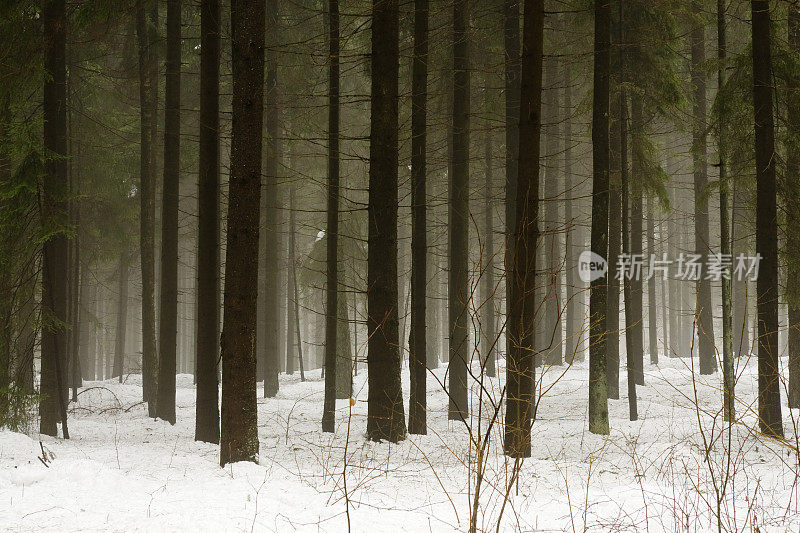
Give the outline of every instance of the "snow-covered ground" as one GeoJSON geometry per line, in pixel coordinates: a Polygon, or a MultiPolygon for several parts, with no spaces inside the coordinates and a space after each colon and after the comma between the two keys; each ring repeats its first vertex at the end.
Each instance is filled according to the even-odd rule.
{"type": "MultiPolygon", "coordinates": [[[[353,531],[463,531],[469,528],[476,478],[475,452],[463,423],[447,422],[447,396],[429,375],[429,433],[395,445],[366,442],[366,370],[356,378],[355,405],[339,400],[335,436],[320,432],[323,384],[317,370],[302,384],[298,375],[281,377],[281,390],[277,399],[259,399],[260,464],[237,464],[220,469],[217,446],[194,442],[194,391],[190,375],[178,376],[176,426],[148,418],[140,397],[140,377],[131,375],[123,386],[111,381],[87,383],[70,412],[70,441],[44,437],[0,431],[0,531],[346,531],[349,525],[353,531]],[[47,467],[40,460],[43,451],[52,457],[47,467]]],[[[717,530],[717,515],[721,516],[723,530],[798,531],[800,520],[796,411],[783,410],[787,443],[767,442],[755,435],[755,358],[746,365],[740,362],[738,387],[740,423],[727,433],[720,412],[719,374],[693,379],[688,360],[664,359],[658,367],[646,365],[646,386],[639,389],[639,422],[629,422],[624,370],[621,375],[622,399],[610,401],[611,436],[590,435],[587,428],[587,363],[549,369],[541,380],[542,395],[533,432],[533,456],[523,462],[518,482],[508,487],[514,464],[498,453],[500,429],[494,426],[475,518],[478,530],[495,531],[501,514],[501,531],[682,531],[717,530]]],[[[472,432],[476,438],[484,433],[493,410],[485,395],[478,429],[478,386],[474,386],[472,432]]],[[[486,390],[499,397],[500,379],[486,380],[486,390]]],[[[436,380],[445,380],[445,368],[435,371],[436,380]]],[[[403,384],[408,398],[407,368],[403,384]]]]}

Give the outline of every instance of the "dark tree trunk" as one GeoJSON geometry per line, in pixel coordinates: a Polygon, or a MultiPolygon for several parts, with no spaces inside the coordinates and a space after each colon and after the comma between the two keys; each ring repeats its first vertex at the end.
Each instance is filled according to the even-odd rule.
{"type": "MultiPolygon", "coordinates": [[[[482,364],[488,377],[496,377],[496,357],[497,343],[496,322],[494,262],[495,252],[494,238],[493,183],[493,140],[492,129],[490,121],[486,119],[485,146],[484,156],[485,164],[484,208],[484,244],[482,252],[483,269],[482,274],[482,294],[480,327],[481,331],[481,347],[480,352],[483,358],[482,364]]],[[[489,109],[491,89],[487,83],[484,90],[485,98],[485,108],[489,109]]]]}
{"type": "MultiPolygon", "coordinates": [[[[706,117],[707,113],[706,90],[705,40],[703,23],[699,23],[692,28],[690,35],[691,49],[691,79],[693,87],[693,148],[694,192],[695,244],[695,253],[701,256],[700,263],[705,265],[710,248],[708,202],[705,195],[708,182],[707,169],[706,117]]],[[[711,295],[711,282],[702,274],[696,283],[697,303],[696,307],[699,363],[701,374],[713,374],[717,368],[711,295]]],[[[694,16],[701,17],[701,4],[699,0],[692,0],[694,16]]]]}
{"type": "Polygon", "coordinates": [[[468,329],[469,307],[469,273],[468,264],[469,230],[469,194],[470,82],[468,48],[468,2],[464,0],[454,0],[453,7],[453,103],[452,126],[453,148],[452,177],[449,197],[450,221],[449,228],[450,256],[448,292],[450,323],[450,333],[448,384],[449,405],[448,416],[449,420],[465,420],[469,414],[467,377],[470,355],[468,329]]]}
{"type": "Polygon", "coordinates": [[[426,320],[427,256],[426,188],[427,110],[427,81],[429,0],[414,0],[414,50],[412,70],[412,159],[411,163],[412,249],[411,293],[411,329],[409,343],[409,363],[410,385],[408,431],[413,434],[426,434],[426,377],[427,369],[426,320]]]}
{"type": "Polygon", "coordinates": [[[142,287],[142,353],[143,399],[148,402],[148,414],[152,417],[156,416],[156,400],[157,368],[155,318],[155,254],[154,250],[155,220],[155,182],[154,131],[157,119],[155,111],[157,104],[157,80],[153,72],[157,54],[156,44],[157,3],[151,0],[137,0],[137,10],[136,17],[138,48],[140,115],[140,183],[139,187],[140,207],[140,256],[142,287]],[[152,6],[147,17],[145,12],[148,5],[152,6]]]}
{"type": "MultiPolygon", "coordinates": [[[[599,0],[595,2],[593,112],[592,122],[593,174],[592,199],[591,251],[601,257],[608,257],[609,207],[609,112],[610,44],[610,29],[611,23],[610,0],[599,0]]],[[[606,376],[607,296],[607,283],[614,276],[610,272],[590,283],[589,376],[589,429],[593,434],[609,434],[608,403],[608,393],[606,376]]]]}
{"type": "MultiPolygon", "coordinates": [[[[752,295],[748,288],[748,280],[739,280],[734,276],[732,280],[733,304],[733,348],[737,357],[750,355],[751,349],[750,329],[748,325],[748,316],[752,314],[752,307],[747,303],[752,295]]],[[[746,206],[747,200],[741,186],[737,186],[734,181],[732,199],[732,219],[731,230],[732,250],[734,257],[748,252],[748,241],[746,225],[747,211],[746,206]]]]}
{"type": "Polygon", "coordinates": [[[580,244],[580,230],[576,223],[573,205],[576,201],[576,196],[573,183],[572,164],[573,155],[572,150],[572,78],[569,64],[564,66],[563,70],[564,80],[564,112],[566,119],[563,126],[564,152],[564,189],[566,194],[564,208],[565,244],[566,293],[565,312],[566,331],[565,342],[565,359],[569,365],[576,359],[583,359],[580,351],[581,333],[581,320],[579,279],[576,275],[576,242],[580,244]]]}
{"type": "MultiPolygon", "coordinates": [[[[4,417],[8,413],[9,403],[9,387],[11,380],[12,370],[11,366],[15,355],[12,345],[14,333],[14,316],[13,301],[10,295],[12,281],[10,272],[0,271],[0,325],[0,375],[0,417],[4,417]]],[[[8,97],[0,97],[0,183],[5,187],[12,177],[12,165],[6,149],[7,138],[6,124],[10,122],[10,109],[8,97]]],[[[3,249],[13,246],[13,242],[7,242],[4,234],[2,240],[3,249]]],[[[0,201],[0,209],[4,208],[6,201],[0,201]]]]}
{"type": "Polygon", "coordinates": [[[519,148],[515,238],[511,299],[507,326],[510,348],[506,369],[506,428],[503,451],[509,457],[522,458],[531,457],[531,428],[535,410],[533,394],[535,347],[535,328],[533,319],[538,308],[533,289],[536,285],[536,253],[538,236],[539,184],[542,84],[544,8],[542,0],[526,0],[524,8],[523,39],[521,62],[521,93],[519,115],[519,148]]]}
{"type": "MultiPolygon", "coordinates": [[[[641,275],[635,273],[630,280],[629,295],[625,298],[626,328],[626,343],[629,336],[631,340],[627,345],[632,353],[628,355],[628,359],[632,361],[635,380],[636,385],[644,386],[643,311],[643,285],[641,275]]],[[[644,176],[644,162],[640,158],[640,152],[633,150],[632,155],[632,170],[633,180],[628,180],[628,186],[624,193],[628,194],[630,223],[628,230],[628,252],[632,258],[643,258],[643,245],[642,241],[643,229],[643,213],[642,190],[640,181],[644,176]]],[[[642,109],[643,105],[641,96],[637,94],[631,97],[631,119],[630,126],[632,134],[644,139],[645,133],[645,127],[642,109]]]]}
{"type": "MultiPolygon", "coordinates": [[[[787,155],[787,188],[784,198],[787,214],[787,228],[792,229],[786,232],[787,264],[787,294],[789,327],[788,338],[788,369],[789,373],[788,396],[788,404],[790,408],[800,408],[800,235],[796,230],[800,220],[800,155],[798,155],[797,146],[791,146],[787,155]]],[[[800,78],[796,77],[791,80],[789,115],[789,128],[795,139],[800,133],[800,95],[800,78]]],[[[789,7],[788,43],[795,53],[800,52],[800,7],[793,5],[789,7]]]]}
{"type": "MultiPolygon", "coordinates": [[[[625,305],[624,310],[625,314],[626,330],[625,334],[626,346],[627,389],[629,408],[629,419],[633,421],[638,420],[638,406],[636,393],[637,379],[635,338],[631,330],[634,323],[634,308],[632,304],[633,296],[633,280],[624,274],[622,281],[625,305]]],[[[622,198],[621,207],[622,211],[621,222],[621,248],[623,254],[631,254],[630,215],[630,194],[631,186],[627,170],[623,165],[621,175],[621,192],[622,198]]],[[[620,128],[627,128],[626,120],[621,120],[620,128]]],[[[641,337],[639,343],[639,351],[641,351],[641,337]]],[[[623,112],[621,119],[626,118],[623,112]]]]}
{"type": "MultiPolygon", "coordinates": [[[[659,363],[659,357],[657,319],[659,310],[656,295],[656,276],[652,275],[648,280],[648,304],[647,308],[648,324],[648,348],[651,364],[656,365],[659,363]]],[[[649,195],[646,200],[647,214],[647,258],[653,258],[656,254],[655,239],[655,225],[653,204],[653,200],[649,195]]],[[[665,347],[667,344],[667,328],[666,321],[663,321],[662,327],[663,333],[663,340],[665,347]]],[[[663,233],[659,236],[663,239],[663,233]]],[[[662,289],[662,299],[664,298],[662,289]]]]}
{"type": "Polygon", "coordinates": [[[118,296],[117,319],[115,335],[114,363],[112,377],[119,377],[119,383],[123,383],[124,363],[125,349],[127,326],[128,297],[129,257],[127,250],[123,250],[120,256],[118,271],[118,296]]]}
{"type": "MultiPolygon", "coordinates": [[[[544,238],[540,252],[544,258],[545,280],[543,280],[544,304],[543,330],[544,336],[540,343],[544,350],[544,361],[549,365],[563,365],[563,350],[561,317],[563,303],[561,299],[562,247],[558,210],[560,199],[558,183],[559,118],[558,85],[560,80],[558,56],[550,56],[545,62],[545,78],[548,86],[543,95],[543,125],[545,142],[544,187],[545,204],[544,215],[544,238]]],[[[558,33],[558,27],[552,32],[554,36],[558,33]]]]}
{"type": "MultiPolygon", "coordinates": [[[[273,397],[277,395],[279,388],[280,359],[279,354],[280,309],[279,300],[280,267],[279,226],[278,172],[279,124],[277,75],[278,71],[276,51],[270,46],[266,51],[265,123],[266,131],[266,153],[263,184],[265,220],[263,240],[265,264],[264,294],[261,296],[264,308],[263,351],[264,397],[273,397]]],[[[266,23],[270,30],[270,42],[275,44],[279,21],[277,0],[266,1],[266,23]]]]}
{"type": "MultiPolygon", "coordinates": [[[[668,291],[663,297],[668,299],[669,317],[669,328],[670,332],[669,343],[666,349],[668,357],[675,357],[680,355],[680,343],[681,331],[679,331],[680,324],[679,317],[679,296],[677,288],[678,280],[671,276],[667,282],[668,291]]],[[[677,247],[678,233],[676,219],[676,214],[674,211],[668,214],[667,227],[667,239],[665,244],[668,257],[677,257],[677,247]]],[[[673,181],[668,190],[670,198],[671,205],[675,205],[677,199],[675,186],[673,181]]],[[[674,173],[671,165],[672,161],[669,157],[667,160],[667,172],[671,180],[673,180],[674,173]]]]}
{"type": "MultiPolygon", "coordinates": [[[[506,315],[510,310],[514,254],[513,249],[516,233],[516,196],[518,168],[519,136],[520,84],[520,17],[519,0],[504,0],[503,8],[504,30],[504,49],[505,59],[504,78],[505,100],[505,214],[506,249],[505,258],[506,294],[506,315]]],[[[506,355],[511,354],[512,348],[510,336],[506,333],[506,355]]]]}
{"type": "Polygon", "coordinates": [[[752,0],[753,84],[757,194],[756,227],[756,251],[761,257],[757,282],[758,344],[758,412],[761,432],[772,437],[783,437],[780,395],[780,382],[778,352],[778,245],[774,134],[770,32],[769,2],[765,0],[752,0]]]}
{"type": "Polygon", "coordinates": [[[367,438],[374,441],[385,440],[396,442],[405,438],[406,428],[401,383],[401,363],[398,330],[397,254],[398,168],[398,93],[399,37],[398,0],[373,0],[371,72],[372,77],[368,221],[368,391],[367,438]]]}
{"type": "Polygon", "coordinates": [[[295,275],[296,253],[295,238],[296,225],[295,202],[295,187],[291,184],[289,192],[289,217],[287,246],[287,289],[286,293],[287,297],[286,304],[286,374],[293,375],[298,364],[297,357],[297,352],[299,341],[296,337],[297,324],[295,322],[296,311],[295,288],[296,282],[295,275]]]}
{"type": "MultiPolygon", "coordinates": [[[[81,288],[84,270],[81,266],[80,248],[80,201],[76,199],[73,203],[75,231],[73,246],[73,262],[72,267],[73,293],[71,299],[71,339],[70,354],[71,361],[70,370],[70,381],[72,388],[72,401],[77,403],[78,388],[82,387],[82,375],[80,353],[80,335],[81,331],[80,310],[82,293],[81,288]]],[[[76,195],[80,196],[80,187],[76,184],[76,195]]]]}
{"type": "MultiPolygon", "coordinates": [[[[51,154],[45,165],[42,201],[43,217],[48,221],[48,227],[63,228],[67,225],[67,184],[66,79],[65,50],[67,21],[64,0],[46,0],[43,5],[42,16],[44,31],[45,80],[43,93],[44,149],[51,154]]],[[[64,393],[66,381],[66,333],[60,325],[52,324],[52,320],[67,322],[67,236],[59,231],[43,244],[42,285],[42,314],[50,324],[42,330],[40,399],[39,406],[41,434],[57,436],[57,423],[61,421],[64,438],[69,438],[66,413],[67,398],[64,393]]]]}
{"type": "Polygon", "coordinates": [[[327,201],[326,262],[326,311],[325,334],[325,373],[324,404],[322,426],[323,432],[335,432],[335,405],[336,395],[338,314],[339,310],[338,293],[339,274],[338,270],[339,196],[339,129],[340,125],[339,108],[339,0],[329,0],[329,62],[328,139],[328,178],[327,201]]]}
{"type": "MultiPolygon", "coordinates": [[[[292,267],[293,291],[293,300],[294,320],[298,357],[298,365],[301,378],[301,382],[305,382],[304,365],[303,351],[302,346],[301,329],[299,313],[299,293],[297,279],[297,266],[295,262],[292,267]]],[[[292,248],[294,251],[294,232],[292,232],[292,248]]],[[[294,253],[291,254],[294,258],[294,253]]]]}
{"type": "Polygon", "coordinates": [[[258,249],[263,122],[265,3],[232,0],[231,7],[233,96],[232,103],[232,133],[227,240],[226,247],[223,330],[221,344],[222,366],[222,398],[220,464],[242,461],[258,462],[259,446],[257,425],[256,362],[255,347],[258,249]]]}
{"type": "MultiPolygon", "coordinates": [[[[733,355],[733,346],[731,288],[731,281],[729,277],[722,276],[721,283],[722,317],[723,339],[723,395],[724,417],[726,421],[733,422],[735,414],[735,398],[734,394],[735,374],[733,355]]],[[[727,152],[726,139],[722,134],[725,130],[727,110],[727,105],[726,101],[719,101],[720,135],[718,142],[720,205],[720,227],[721,255],[730,257],[731,251],[729,202],[728,197],[729,186],[727,175],[727,152]]],[[[726,80],[726,23],[725,18],[726,0],[717,0],[718,55],[718,87],[724,87],[726,80]]]]}
{"type": "Polygon", "coordinates": [[[164,154],[164,175],[162,209],[161,278],[159,316],[159,358],[157,410],[158,417],[172,424],[176,421],[175,409],[177,326],[178,268],[178,215],[180,160],[180,72],[181,50],[181,0],[167,0],[167,13],[165,111],[164,154]]]}
{"type": "Polygon", "coordinates": [[[622,125],[626,120],[626,100],[620,89],[615,100],[612,112],[613,121],[610,125],[610,165],[609,174],[608,255],[607,308],[606,314],[607,330],[606,349],[608,398],[619,399],[620,360],[619,341],[620,283],[616,276],[618,259],[621,251],[621,219],[622,211],[621,200],[622,190],[621,185],[622,175],[627,169],[627,127],[622,125]]]}
{"type": "MultiPolygon", "coordinates": [[[[346,294],[341,291],[343,283],[348,283],[344,276],[340,276],[339,291],[339,295],[337,303],[338,310],[337,317],[337,348],[335,362],[336,368],[335,395],[337,399],[348,399],[352,396],[353,360],[353,352],[351,352],[350,325],[346,294]]],[[[345,265],[345,260],[342,255],[342,247],[338,245],[339,255],[339,265],[345,265]]]]}
{"type": "MultiPolygon", "coordinates": [[[[664,348],[666,357],[671,357],[672,355],[670,348],[674,334],[672,319],[672,314],[668,312],[668,297],[667,293],[668,287],[665,277],[667,277],[662,275],[660,279],[660,293],[661,297],[660,304],[662,316],[662,324],[663,338],[661,344],[664,348]]],[[[659,224],[659,233],[661,244],[659,248],[663,253],[666,252],[668,247],[663,229],[665,222],[662,218],[659,224]]],[[[655,313],[655,297],[651,309],[655,313]]],[[[659,350],[658,345],[655,350],[659,350]]]]}
{"type": "Polygon", "coordinates": [[[221,26],[220,0],[203,0],[201,4],[200,128],[199,139],[197,294],[196,360],[197,394],[195,440],[219,444],[219,394],[218,377],[220,294],[220,249],[219,236],[220,220],[218,199],[220,190],[219,123],[219,81],[221,26]]]}

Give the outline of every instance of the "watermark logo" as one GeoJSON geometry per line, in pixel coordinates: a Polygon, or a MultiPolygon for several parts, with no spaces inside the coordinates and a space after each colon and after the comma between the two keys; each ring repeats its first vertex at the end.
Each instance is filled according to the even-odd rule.
{"type": "Polygon", "coordinates": [[[605,276],[608,271],[608,263],[603,257],[589,250],[585,250],[579,255],[578,262],[578,271],[580,279],[585,283],[589,283],[605,276]]]}
{"type": "MultiPolygon", "coordinates": [[[[617,257],[614,278],[618,280],[642,280],[647,281],[657,274],[664,278],[670,278],[687,281],[733,279],[740,281],[757,281],[761,257],[759,253],[753,256],[742,254],[737,255],[713,253],[703,256],[699,254],[682,253],[675,259],[668,258],[667,254],[651,255],[647,259],[644,254],[621,254],[617,257]]],[[[605,259],[593,252],[586,250],[580,254],[578,261],[579,278],[586,283],[596,280],[606,275],[608,271],[608,265],[605,259]]]]}

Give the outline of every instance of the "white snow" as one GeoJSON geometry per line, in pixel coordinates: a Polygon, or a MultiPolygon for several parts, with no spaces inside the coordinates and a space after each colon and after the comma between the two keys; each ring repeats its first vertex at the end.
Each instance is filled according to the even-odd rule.
{"type": "MultiPolygon", "coordinates": [[[[260,463],[218,467],[218,447],[194,441],[194,391],[191,376],[178,375],[177,425],[147,418],[138,376],[129,376],[123,385],[112,381],[87,383],[70,409],[70,441],[0,430],[0,531],[348,531],[348,520],[353,531],[467,531],[475,484],[475,450],[462,423],[447,422],[447,397],[437,382],[447,379],[442,367],[428,379],[429,433],[395,444],[366,442],[366,369],[355,379],[355,406],[338,401],[336,436],[320,433],[323,384],[318,371],[308,372],[309,382],[301,383],[298,376],[281,375],[281,391],[276,399],[259,398],[260,463]],[[39,441],[54,457],[44,466],[39,441]]],[[[726,494],[719,499],[724,530],[797,531],[800,526],[798,496],[797,411],[783,410],[787,443],[769,442],[755,435],[755,358],[746,365],[740,360],[738,388],[740,422],[729,434],[721,417],[720,375],[696,377],[697,400],[688,359],[663,359],[658,367],[646,364],[646,387],[639,388],[639,422],[628,422],[624,370],[621,374],[622,399],[610,401],[611,436],[590,435],[587,428],[587,363],[548,369],[539,385],[543,394],[533,429],[533,457],[524,461],[518,484],[512,486],[502,516],[502,531],[717,531],[715,483],[719,489],[727,473],[726,494]],[[703,440],[714,444],[709,454],[703,440]]],[[[494,426],[476,520],[478,530],[495,531],[513,464],[499,453],[500,429],[494,426]]],[[[474,384],[472,434],[483,435],[492,411],[484,393],[480,434],[478,428],[479,387],[474,384]]],[[[502,379],[485,380],[486,391],[499,398],[502,379]]],[[[404,388],[408,399],[407,369],[403,370],[404,388]]]]}

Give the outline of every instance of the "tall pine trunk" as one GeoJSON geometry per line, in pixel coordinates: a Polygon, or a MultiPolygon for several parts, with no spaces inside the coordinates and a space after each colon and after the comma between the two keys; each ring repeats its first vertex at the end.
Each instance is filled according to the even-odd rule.
{"type": "Polygon", "coordinates": [[[266,2],[266,23],[270,30],[270,46],[266,49],[265,126],[266,130],[265,147],[264,180],[263,188],[265,221],[263,238],[264,252],[264,277],[263,294],[259,294],[263,302],[263,352],[261,356],[264,381],[264,397],[276,397],[279,387],[279,373],[280,369],[279,342],[280,319],[279,290],[280,279],[278,173],[279,144],[278,139],[279,131],[278,92],[277,80],[278,68],[275,46],[279,23],[278,8],[279,1],[271,0],[266,2]]]}
{"type": "MultiPolygon", "coordinates": [[[[43,5],[42,16],[44,31],[45,80],[43,93],[44,149],[50,154],[45,165],[45,174],[43,179],[42,216],[47,222],[47,227],[64,229],[67,224],[67,187],[66,68],[65,64],[66,32],[66,9],[64,0],[46,0],[43,5]]],[[[39,408],[41,434],[57,436],[57,423],[61,421],[64,438],[69,438],[66,413],[66,355],[67,351],[66,332],[61,324],[67,321],[67,237],[63,231],[58,231],[43,243],[42,282],[42,315],[46,325],[42,330],[40,399],[39,408]]]]}
{"type": "MultiPolygon", "coordinates": [[[[594,8],[594,67],[592,133],[593,175],[592,198],[591,251],[601,257],[608,257],[609,205],[609,90],[610,66],[610,33],[611,19],[610,0],[596,0],[594,8]]],[[[589,431],[596,434],[609,434],[608,403],[608,393],[606,376],[607,296],[607,283],[614,274],[608,273],[590,283],[589,374],[589,431]]]]}
{"type": "Polygon", "coordinates": [[[219,81],[221,25],[219,0],[202,0],[201,7],[200,124],[199,141],[197,294],[196,360],[197,392],[195,440],[213,443],[219,443],[219,399],[218,374],[220,295],[220,249],[219,236],[220,220],[218,199],[220,191],[219,126],[219,81]]]}
{"type": "Polygon", "coordinates": [[[292,375],[297,367],[298,361],[296,360],[297,356],[298,342],[295,331],[297,327],[294,321],[296,304],[295,299],[294,290],[296,282],[295,275],[295,264],[296,260],[295,241],[295,228],[296,224],[295,219],[295,186],[290,184],[289,197],[289,213],[287,247],[287,270],[286,313],[286,371],[287,375],[292,375]]]}
{"type": "Polygon", "coordinates": [[[583,358],[580,348],[582,331],[581,324],[581,318],[582,312],[580,308],[582,296],[579,285],[580,281],[577,275],[576,243],[580,244],[580,229],[576,222],[576,216],[572,206],[576,201],[576,195],[574,189],[572,167],[573,159],[572,144],[572,78],[570,66],[565,64],[563,68],[564,82],[564,113],[566,117],[563,127],[564,151],[564,181],[565,199],[564,210],[565,244],[566,293],[565,312],[565,359],[568,364],[583,358]]]}
{"type": "MultiPolygon", "coordinates": [[[[496,355],[497,347],[496,318],[494,263],[495,254],[494,235],[493,182],[494,177],[493,158],[493,138],[491,122],[487,118],[485,126],[484,162],[485,166],[484,205],[484,245],[482,251],[482,294],[480,326],[481,332],[481,347],[480,352],[483,358],[482,364],[487,376],[496,377],[496,355]]],[[[491,90],[487,82],[484,92],[486,109],[489,110],[491,90]]]]}
{"type": "MultiPolygon", "coordinates": [[[[748,289],[748,282],[745,278],[741,280],[734,277],[732,281],[733,311],[733,348],[737,357],[749,355],[751,351],[750,329],[748,325],[748,316],[752,315],[752,306],[747,303],[753,294],[748,289]]],[[[749,230],[745,227],[747,216],[747,201],[742,187],[734,182],[732,194],[732,206],[731,229],[732,252],[734,257],[748,252],[748,236],[749,230]]]]}
{"type": "Polygon", "coordinates": [[[124,364],[127,324],[128,298],[129,258],[127,250],[123,250],[120,256],[118,268],[118,292],[117,321],[115,335],[114,363],[112,377],[119,377],[119,383],[123,383],[124,364]]]}
{"type": "MultiPolygon", "coordinates": [[[[706,264],[710,246],[708,201],[706,197],[706,188],[708,183],[707,170],[707,116],[705,58],[705,34],[703,22],[698,22],[690,31],[691,54],[691,80],[693,88],[693,150],[695,241],[695,254],[700,255],[700,264],[706,264]]],[[[711,282],[702,274],[696,282],[696,312],[700,374],[713,374],[717,368],[711,295],[711,282]]],[[[693,14],[700,19],[703,15],[700,0],[692,0],[693,14]]]]}
{"type": "Polygon", "coordinates": [[[427,201],[426,197],[427,175],[426,161],[427,139],[427,80],[429,5],[428,0],[414,0],[414,52],[412,70],[412,157],[411,166],[412,246],[411,299],[411,329],[409,343],[409,363],[410,385],[408,431],[413,434],[426,434],[426,384],[427,362],[426,326],[427,268],[427,201]]]}
{"type": "MultiPolygon", "coordinates": [[[[626,320],[626,339],[630,336],[630,341],[627,345],[632,352],[629,356],[633,363],[636,385],[645,385],[644,378],[643,317],[643,285],[641,273],[635,273],[630,280],[629,295],[625,298],[626,320]]],[[[644,164],[638,151],[634,150],[632,154],[632,180],[628,180],[628,187],[626,191],[629,204],[628,253],[633,257],[643,258],[643,208],[641,180],[644,179],[644,164]]],[[[632,136],[645,136],[642,97],[635,93],[631,98],[631,120],[630,125],[632,136]]]]}
{"type": "MultiPolygon", "coordinates": [[[[516,198],[518,167],[519,139],[520,75],[520,17],[519,0],[504,0],[503,8],[504,34],[504,46],[505,134],[505,240],[506,316],[510,312],[514,254],[513,250],[516,232],[516,198]]],[[[510,337],[506,330],[506,355],[510,354],[513,348],[510,337]]]]}
{"type": "Polygon", "coordinates": [[[406,428],[401,383],[401,359],[399,349],[398,318],[397,247],[398,179],[398,80],[399,58],[399,17],[397,0],[373,0],[372,26],[370,152],[368,216],[369,223],[368,232],[368,403],[367,438],[374,441],[385,440],[396,442],[405,438],[406,428]]]}
{"type": "Polygon", "coordinates": [[[469,413],[467,376],[470,356],[468,328],[469,308],[469,270],[468,266],[469,228],[469,193],[470,83],[468,45],[468,0],[453,0],[453,91],[452,124],[453,151],[452,174],[449,197],[450,221],[449,227],[450,257],[448,289],[449,311],[450,315],[448,389],[449,400],[448,419],[453,420],[465,420],[469,413]]]}
{"type": "MultiPolygon", "coordinates": [[[[648,304],[647,308],[648,326],[648,349],[651,364],[656,365],[659,363],[658,330],[657,325],[658,310],[659,311],[656,295],[656,276],[652,274],[648,280],[648,304]]],[[[646,201],[647,215],[647,258],[653,258],[656,254],[655,239],[655,225],[653,203],[652,197],[648,196],[646,201]]],[[[665,319],[662,323],[663,339],[665,347],[667,344],[667,325],[665,319]]],[[[662,290],[662,301],[665,296],[662,290]]],[[[659,235],[663,240],[663,234],[659,235]]],[[[663,285],[663,275],[661,279],[663,285]]]]}
{"type": "MultiPolygon", "coordinates": [[[[561,200],[558,187],[559,115],[558,101],[559,65],[557,56],[551,56],[545,62],[545,78],[548,86],[543,95],[543,125],[545,141],[545,160],[544,193],[545,197],[544,222],[544,236],[541,252],[545,258],[546,275],[543,292],[545,293],[543,329],[544,337],[539,344],[545,348],[544,361],[549,365],[561,365],[563,361],[562,323],[561,319],[563,303],[561,299],[562,252],[561,231],[559,224],[558,208],[561,200]]],[[[555,28],[553,34],[557,33],[559,28],[555,28]]]]}
{"type": "Polygon", "coordinates": [[[339,301],[338,287],[339,281],[338,256],[339,210],[339,114],[339,7],[338,0],[329,0],[329,62],[328,140],[327,230],[326,235],[326,281],[325,366],[324,404],[322,426],[323,432],[333,432],[335,425],[335,412],[338,342],[337,344],[339,301]]]}
{"type": "MultiPolygon", "coordinates": [[[[734,394],[735,374],[733,358],[732,308],[731,293],[731,282],[730,277],[722,276],[721,283],[723,346],[723,397],[724,417],[726,421],[733,422],[735,414],[735,398],[734,394]]],[[[721,255],[730,257],[731,251],[729,202],[728,197],[729,186],[727,175],[727,142],[723,134],[726,124],[727,104],[723,99],[719,104],[720,125],[719,129],[720,133],[718,141],[719,173],[720,207],[720,225],[721,255]]],[[[724,87],[726,80],[726,25],[725,16],[726,4],[725,0],[717,0],[718,57],[718,88],[724,87]]]]}
{"type": "Polygon", "coordinates": [[[533,289],[536,285],[536,253],[538,237],[539,185],[542,83],[544,7],[542,0],[526,0],[524,8],[523,41],[521,61],[521,105],[519,109],[519,145],[518,172],[514,243],[510,306],[507,326],[510,346],[506,369],[506,428],[503,452],[509,457],[522,458],[531,457],[531,429],[534,409],[535,331],[534,319],[537,309],[537,303],[533,289]]]}
{"type": "Polygon", "coordinates": [[[157,119],[155,112],[157,105],[157,79],[153,74],[156,55],[156,35],[157,3],[152,0],[137,0],[136,22],[138,46],[138,59],[140,114],[140,182],[139,186],[140,212],[140,255],[142,290],[142,350],[143,400],[148,401],[148,414],[152,417],[156,416],[156,399],[157,367],[155,317],[155,259],[154,255],[155,215],[155,180],[154,133],[157,119]]]}
{"type": "MultiPolygon", "coordinates": [[[[789,372],[788,401],[789,408],[800,408],[800,234],[796,231],[786,231],[786,239],[788,272],[787,277],[787,293],[789,328],[788,337],[788,350],[789,354],[788,367],[789,372]]],[[[795,145],[788,150],[787,159],[787,190],[785,196],[787,215],[787,228],[795,229],[800,222],[800,156],[795,145]]],[[[789,128],[795,139],[800,133],[800,78],[796,77],[791,80],[791,87],[789,111],[789,128]]],[[[800,7],[793,5],[789,7],[788,43],[795,53],[800,52],[800,7]]]]}
{"type": "Polygon", "coordinates": [[[181,0],[167,0],[167,13],[165,109],[163,196],[162,200],[161,275],[159,318],[159,370],[157,406],[157,416],[173,425],[176,421],[175,409],[178,290],[178,218],[180,163],[180,72],[181,50],[181,0]]]}
{"type": "Polygon", "coordinates": [[[616,276],[619,255],[621,251],[621,190],[622,173],[626,171],[627,161],[627,128],[623,124],[627,105],[621,91],[619,91],[612,112],[613,120],[610,124],[609,144],[610,148],[608,226],[608,275],[606,303],[607,338],[606,346],[608,397],[612,399],[620,399],[620,361],[619,342],[620,283],[616,276]]]}
{"type": "Polygon", "coordinates": [[[240,461],[258,461],[259,446],[257,424],[256,377],[256,356],[255,351],[258,248],[263,124],[265,3],[231,0],[232,79],[233,83],[232,112],[232,132],[227,239],[226,248],[223,328],[221,345],[222,367],[222,393],[220,465],[240,461]]]}
{"type": "Polygon", "coordinates": [[[770,17],[768,0],[752,0],[753,84],[757,197],[756,222],[756,253],[761,255],[757,283],[758,344],[758,412],[761,432],[770,437],[783,437],[780,395],[780,382],[778,354],[778,244],[774,133],[770,39],[770,17]]]}
{"type": "MultiPolygon", "coordinates": [[[[634,325],[633,286],[633,281],[626,273],[621,280],[625,305],[624,309],[626,328],[625,334],[626,348],[627,389],[629,408],[629,419],[633,421],[638,420],[638,406],[636,392],[637,380],[635,336],[631,333],[634,325]]],[[[621,249],[623,254],[627,255],[631,254],[630,192],[631,186],[627,170],[624,166],[621,175],[621,193],[622,197],[621,206],[621,249]]],[[[626,121],[622,120],[620,124],[621,129],[626,127],[626,121]]],[[[640,340],[639,351],[641,351],[641,338],[640,340]]]]}

